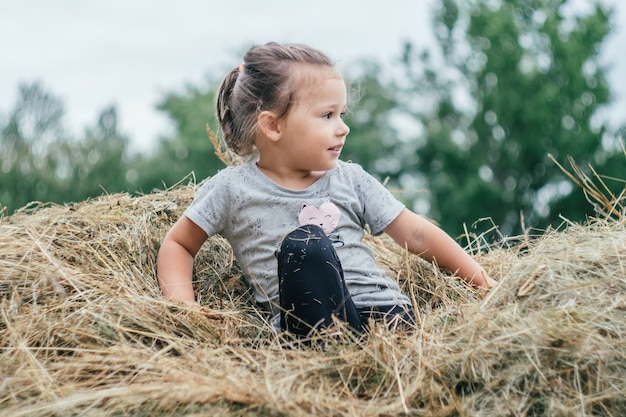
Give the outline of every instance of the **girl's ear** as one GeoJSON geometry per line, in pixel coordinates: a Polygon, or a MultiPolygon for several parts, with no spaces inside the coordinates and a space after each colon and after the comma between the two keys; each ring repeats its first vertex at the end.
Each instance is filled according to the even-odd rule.
{"type": "Polygon", "coordinates": [[[278,119],[275,114],[269,111],[264,111],[259,114],[258,119],[258,125],[260,130],[267,139],[273,142],[277,142],[281,136],[281,126],[278,119]]]}

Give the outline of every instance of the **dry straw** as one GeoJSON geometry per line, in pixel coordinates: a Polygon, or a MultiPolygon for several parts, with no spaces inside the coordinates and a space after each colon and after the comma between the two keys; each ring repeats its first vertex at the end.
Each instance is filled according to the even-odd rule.
{"type": "Polygon", "coordinates": [[[77,204],[45,206],[33,204],[0,221],[0,416],[391,416],[548,416],[626,416],[626,224],[623,217],[624,195],[610,199],[612,216],[522,239],[507,249],[488,248],[479,236],[467,247],[500,283],[484,300],[457,280],[380,238],[367,237],[382,266],[406,288],[421,312],[416,329],[390,331],[376,326],[366,339],[355,339],[345,334],[327,340],[323,350],[297,346],[274,334],[255,308],[227,242],[216,236],[207,241],[196,261],[195,286],[204,309],[193,309],[162,300],[155,279],[155,256],[164,235],[193,197],[196,186],[186,185],[136,198],[123,194],[109,195],[77,204]]]}

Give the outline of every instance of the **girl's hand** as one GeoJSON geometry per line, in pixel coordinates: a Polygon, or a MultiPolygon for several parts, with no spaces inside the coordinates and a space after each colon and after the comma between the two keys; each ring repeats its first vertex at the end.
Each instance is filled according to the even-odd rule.
{"type": "Polygon", "coordinates": [[[188,300],[180,301],[180,303],[190,308],[195,312],[199,313],[207,318],[217,320],[224,320],[224,314],[218,311],[216,311],[208,307],[202,305],[195,301],[188,300]]]}
{"type": "Polygon", "coordinates": [[[496,286],[497,285],[497,281],[488,276],[487,275],[485,279],[487,286],[487,288],[490,289],[496,286]]]}
{"type": "Polygon", "coordinates": [[[496,281],[487,275],[485,275],[484,278],[484,284],[478,287],[477,290],[480,296],[484,298],[489,292],[489,291],[497,285],[497,281],[496,281]]]}

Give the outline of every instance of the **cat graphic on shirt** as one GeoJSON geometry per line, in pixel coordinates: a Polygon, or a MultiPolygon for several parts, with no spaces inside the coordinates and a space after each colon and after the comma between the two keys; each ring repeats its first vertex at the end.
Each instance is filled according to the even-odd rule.
{"type": "Polygon", "coordinates": [[[318,207],[305,203],[302,204],[298,217],[299,223],[302,226],[311,224],[319,226],[330,239],[335,243],[343,244],[338,234],[331,233],[337,228],[341,215],[339,208],[330,200],[323,203],[318,207]]]}

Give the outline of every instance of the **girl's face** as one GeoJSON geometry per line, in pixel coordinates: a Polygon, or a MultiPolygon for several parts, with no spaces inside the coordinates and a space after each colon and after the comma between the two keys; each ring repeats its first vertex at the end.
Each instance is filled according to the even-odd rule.
{"type": "Polygon", "coordinates": [[[280,148],[285,154],[285,161],[294,171],[326,171],[334,167],[350,130],[343,120],[347,104],[347,93],[345,83],[339,74],[333,68],[327,68],[320,71],[319,67],[312,67],[301,70],[306,73],[301,76],[308,81],[295,92],[295,100],[289,112],[281,122],[281,133],[280,148]]]}

